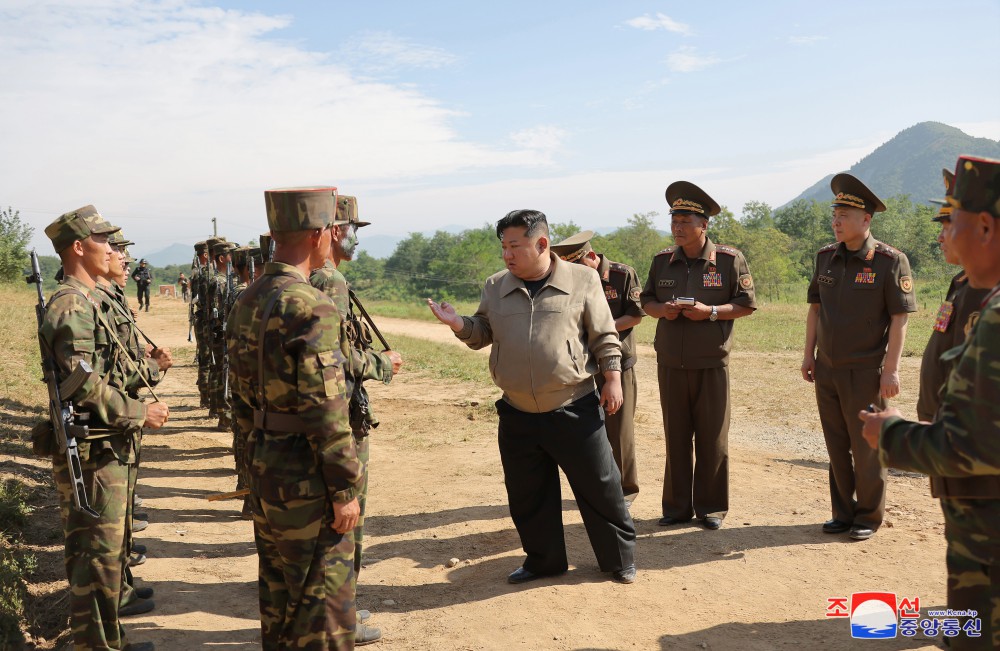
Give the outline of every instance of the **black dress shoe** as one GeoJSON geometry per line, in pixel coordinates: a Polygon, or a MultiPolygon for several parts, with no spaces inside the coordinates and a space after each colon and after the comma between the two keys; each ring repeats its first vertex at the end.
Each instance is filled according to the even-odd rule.
{"type": "Polygon", "coordinates": [[[721,528],[722,524],[722,519],[718,517],[712,516],[708,516],[702,519],[702,523],[705,529],[710,530],[717,530],[721,528]]]}
{"type": "Polygon", "coordinates": [[[519,567],[507,577],[508,583],[515,584],[519,584],[531,581],[542,577],[540,575],[530,572],[523,567],[519,567]]]}
{"type": "Polygon", "coordinates": [[[851,524],[846,522],[835,519],[832,519],[825,522],[822,526],[822,530],[824,533],[835,534],[847,532],[851,528],[851,524]]]}
{"type": "Polygon", "coordinates": [[[133,543],[131,551],[136,554],[145,554],[147,550],[146,545],[138,543],[133,543]]]}
{"type": "Polygon", "coordinates": [[[150,599],[137,598],[137,599],[119,609],[119,616],[122,617],[141,614],[149,612],[154,609],[155,603],[150,599]]]}
{"type": "Polygon", "coordinates": [[[637,572],[634,563],[620,570],[614,571],[612,574],[612,580],[619,583],[626,584],[631,584],[635,581],[637,572]]]}
{"type": "Polygon", "coordinates": [[[857,540],[866,540],[874,536],[875,530],[869,527],[861,525],[855,525],[850,528],[850,538],[857,540]]]}
{"type": "Polygon", "coordinates": [[[681,518],[677,518],[670,516],[664,516],[658,520],[658,525],[663,526],[669,526],[677,524],[682,524],[690,522],[693,519],[689,517],[685,519],[681,518]]]}

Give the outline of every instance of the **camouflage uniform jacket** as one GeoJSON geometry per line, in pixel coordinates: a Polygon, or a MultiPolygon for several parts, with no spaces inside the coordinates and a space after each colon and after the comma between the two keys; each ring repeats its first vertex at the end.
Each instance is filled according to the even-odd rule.
{"type": "Polygon", "coordinates": [[[250,474],[257,495],[264,500],[279,501],[328,495],[333,502],[348,502],[357,496],[362,482],[362,467],[358,460],[348,416],[348,400],[354,380],[344,375],[346,344],[342,342],[340,317],[332,301],[311,286],[296,267],[271,261],[265,265],[264,275],[250,286],[236,302],[227,324],[226,340],[230,361],[230,382],[233,392],[233,412],[241,431],[252,432],[247,459],[252,459],[250,474]],[[255,412],[276,413],[301,419],[301,433],[255,428],[255,412]],[[268,319],[263,342],[259,335],[264,308],[285,282],[291,282],[278,297],[268,319]]]}
{"type": "Polygon", "coordinates": [[[123,362],[126,372],[125,390],[133,397],[137,397],[139,391],[147,383],[152,387],[160,381],[159,366],[156,361],[145,355],[145,345],[141,340],[135,320],[128,307],[123,290],[119,285],[98,283],[97,290],[105,306],[104,310],[108,317],[108,323],[115,327],[117,336],[126,349],[127,353],[139,372],[134,371],[127,363],[123,362]],[[140,373],[145,382],[140,377],[140,373]]]}
{"type": "Polygon", "coordinates": [[[223,326],[223,321],[227,316],[225,312],[226,303],[225,299],[226,291],[226,276],[223,272],[213,271],[207,281],[207,332],[213,340],[220,340],[224,337],[223,326]]]}
{"type": "Polygon", "coordinates": [[[937,421],[932,424],[922,424],[891,417],[883,424],[879,454],[883,465],[940,477],[960,477],[1000,475],[1000,286],[993,289],[983,305],[979,319],[964,344],[948,351],[941,358],[945,362],[957,360],[947,381],[937,421]]]}
{"type": "Polygon", "coordinates": [[[108,309],[97,290],[91,290],[75,278],[69,277],[64,280],[48,304],[40,331],[41,338],[56,363],[59,381],[63,382],[81,361],[87,362],[94,371],[71,395],[62,396],[74,403],[80,412],[90,414],[89,424],[93,436],[79,442],[81,458],[86,459],[88,455],[99,450],[112,449],[121,462],[130,463],[134,461],[128,439],[114,434],[138,432],[145,419],[145,408],[142,402],[129,396],[126,391],[128,369],[117,354],[117,348],[101,320],[110,325],[111,317],[103,311],[108,309]]]}

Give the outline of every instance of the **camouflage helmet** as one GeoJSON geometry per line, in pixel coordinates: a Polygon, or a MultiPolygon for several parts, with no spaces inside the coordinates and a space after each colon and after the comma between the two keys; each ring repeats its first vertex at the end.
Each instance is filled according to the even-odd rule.
{"type": "Polygon", "coordinates": [[[947,198],[950,205],[957,209],[970,212],[987,212],[996,218],[1000,218],[1000,160],[966,156],[959,156],[955,172],[955,185],[953,195],[947,198]]]}
{"type": "Polygon", "coordinates": [[[335,224],[353,224],[358,228],[369,225],[371,222],[364,222],[359,220],[359,214],[358,205],[356,197],[347,195],[339,195],[337,203],[337,212],[335,224]]]}
{"type": "Polygon", "coordinates": [[[61,215],[44,229],[46,235],[52,242],[57,255],[70,246],[76,241],[85,239],[93,234],[110,234],[121,230],[103,219],[94,206],[88,205],[61,215]]]}
{"type": "Polygon", "coordinates": [[[323,229],[329,226],[335,218],[337,201],[337,191],[335,187],[293,187],[291,188],[281,188],[265,191],[265,200],[268,223],[271,232],[284,232],[323,229]]]}

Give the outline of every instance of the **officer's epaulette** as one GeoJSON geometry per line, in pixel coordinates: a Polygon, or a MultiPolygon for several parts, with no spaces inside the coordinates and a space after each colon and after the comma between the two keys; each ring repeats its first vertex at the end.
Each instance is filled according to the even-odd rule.
{"type": "Polygon", "coordinates": [[[609,262],[609,270],[628,275],[629,273],[629,267],[624,264],[616,262],[609,262]]]}
{"type": "Polygon", "coordinates": [[[673,245],[662,250],[655,255],[657,256],[667,254],[672,254],[677,249],[677,245],[673,245]]]}
{"type": "Polygon", "coordinates": [[[821,253],[828,252],[836,250],[840,243],[835,242],[825,246],[820,249],[817,253],[821,253]]]}
{"type": "Polygon", "coordinates": [[[734,257],[741,254],[738,248],[726,245],[716,244],[715,246],[717,252],[723,253],[734,257]]]}
{"type": "Polygon", "coordinates": [[[893,259],[898,258],[901,254],[901,252],[893,247],[882,242],[876,241],[875,251],[893,259]]]}

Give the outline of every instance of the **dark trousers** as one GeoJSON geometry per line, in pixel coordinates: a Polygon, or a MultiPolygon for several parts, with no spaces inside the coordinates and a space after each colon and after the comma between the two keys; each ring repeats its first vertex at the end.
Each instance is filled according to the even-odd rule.
{"type": "MultiPolygon", "coordinates": [[[[621,408],[614,414],[605,416],[605,425],[614,458],[621,474],[623,492],[626,497],[638,495],[639,491],[634,435],[634,417],[637,401],[637,383],[634,367],[621,372],[621,381],[623,400],[621,408]]],[[[600,373],[595,376],[599,393],[604,388],[604,376],[600,373]]]]}
{"type": "Polygon", "coordinates": [[[140,310],[144,304],[148,311],[150,298],[150,283],[137,283],[137,298],[140,310]]]}
{"type": "Polygon", "coordinates": [[[522,566],[527,570],[539,574],[553,574],[565,571],[568,567],[563,526],[559,467],[563,470],[574,494],[600,569],[606,572],[620,570],[634,563],[635,527],[624,501],[620,475],[610,450],[597,395],[591,394],[563,408],[543,413],[522,412],[500,399],[496,404],[499,416],[498,441],[511,515],[527,557],[522,566]]]}
{"type": "Polygon", "coordinates": [[[872,449],[862,437],[863,424],[858,417],[858,412],[873,404],[880,409],[885,407],[885,402],[879,395],[881,369],[834,369],[817,359],[815,370],[815,385],[819,414],[830,460],[829,479],[833,519],[878,530],[884,518],[886,470],[879,463],[877,451],[872,449]]]}
{"type": "Polygon", "coordinates": [[[666,442],[666,457],[661,514],[681,520],[711,516],[724,518],[728,510],[728,433],[730,416],[728,368],[681,369],[658,365],[658,378],[661,409],[666,442]]]}

